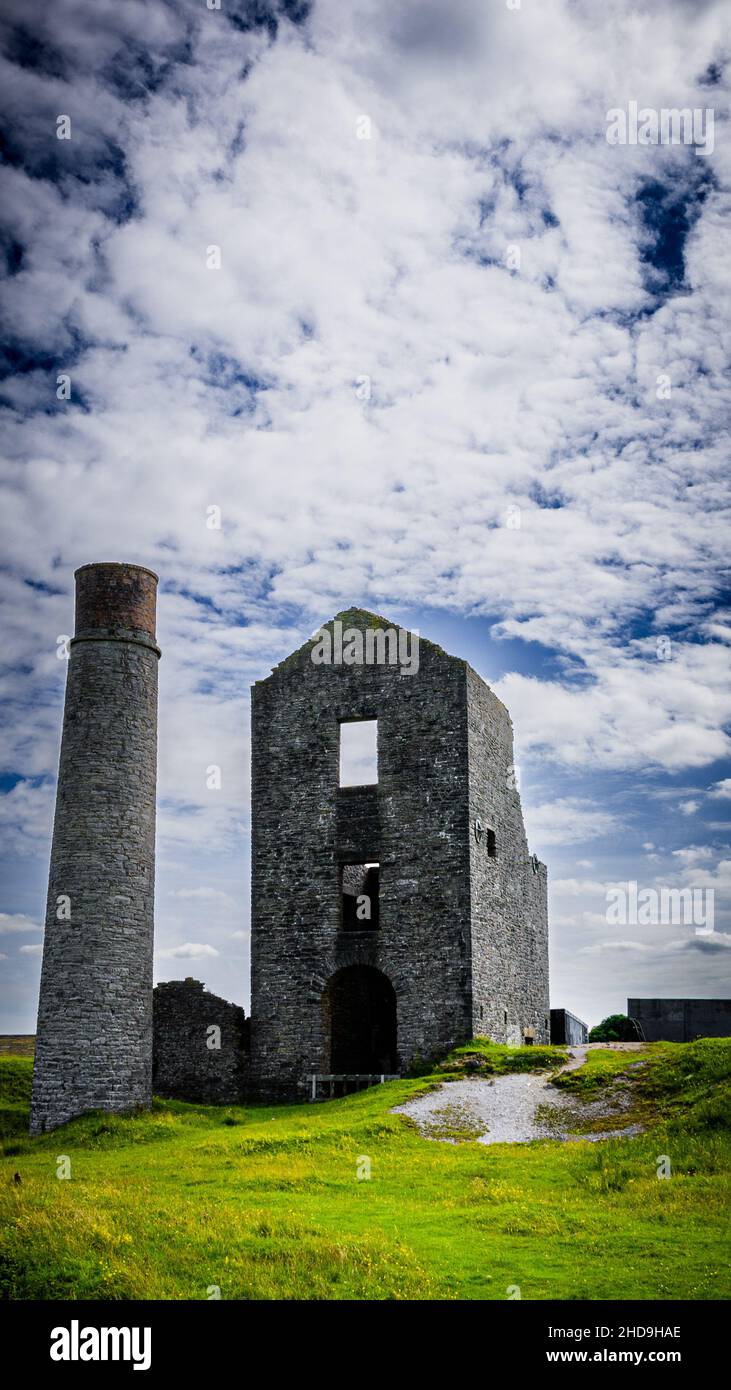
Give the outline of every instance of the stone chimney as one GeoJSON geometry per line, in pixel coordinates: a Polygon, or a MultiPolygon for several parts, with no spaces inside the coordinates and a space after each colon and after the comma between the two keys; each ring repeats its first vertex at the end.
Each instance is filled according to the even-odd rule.
{"type": "Polygon", "coordinates": [[[76,629],[70,647],[48,892],[30,1123],[31,1134],[41,1133],[93,1109],[122,1112],[150,1105],[152,1066],[152,978],[157,738],[157,665],[160,654],[155,634],[157,576],[146,568],[129,564],[90,564],[76,571],[76,629]]]}

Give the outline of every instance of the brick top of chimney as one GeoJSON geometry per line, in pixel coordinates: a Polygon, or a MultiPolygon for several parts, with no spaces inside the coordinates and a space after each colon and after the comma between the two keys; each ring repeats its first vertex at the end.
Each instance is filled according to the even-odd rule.
{"type": "Polygon", "coordinates": [[[91,632],[135,631],[142,632],[155,640],[157,575],[147,568],[133,564],[113,563],[95,563],[85,565],[76,570],[76,634],[91,632]]]}

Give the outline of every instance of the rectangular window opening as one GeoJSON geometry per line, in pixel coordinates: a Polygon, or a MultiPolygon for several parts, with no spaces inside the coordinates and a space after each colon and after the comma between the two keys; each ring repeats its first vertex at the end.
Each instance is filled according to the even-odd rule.
{"type": "Polygon", "coordinates": [[[342,865],[340,871],[341,897],[341,930],[346,931],[376,931],[379,925],[379,906],[380,864],[373,862],[357,864],[342,865]]]}
{"type": "Polygon", "coordinates": [[[340,748],[339,781],[340,787],[371,785],[378,783],[378,720],[368,720],[346,721],[340,723],[340,748]]]}

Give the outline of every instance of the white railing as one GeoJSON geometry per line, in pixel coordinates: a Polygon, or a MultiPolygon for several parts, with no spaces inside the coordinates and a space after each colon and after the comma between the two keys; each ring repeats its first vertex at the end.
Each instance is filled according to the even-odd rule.
{"type": "Polygon", "coordinates": [[[318,1091],[322,1083],[329,1083],[329,1097],[334,1098],[336,1083],[343,1083],[343,1095],[348,1091],[347,1083],[352,1082],[356,1083],[353,1089],[363,1089],[376,1084],[383,1084],[388,1081],[400,1079],[400,1073],[333,1073],[327,1074],[311,1073],[300,1085],[309,1087],[310,1093],[309,1098],[311,1102],[318,1100],[318,1091]]]}

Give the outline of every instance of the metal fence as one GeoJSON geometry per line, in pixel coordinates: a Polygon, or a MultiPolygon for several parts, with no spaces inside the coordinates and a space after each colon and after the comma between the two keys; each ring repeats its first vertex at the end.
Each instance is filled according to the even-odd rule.
{"type": "Polygon", "coordinates": [[[320,1091],[327,1086],[327,1098],[333,1098],[389,1081],[400,1079],[400,1074],[377,1073],[373,1074],[326,1074],[310,1073],[299,1085],[309,1090],[309,1099],[312,1102],[322,1098],[320,1091]]]}

